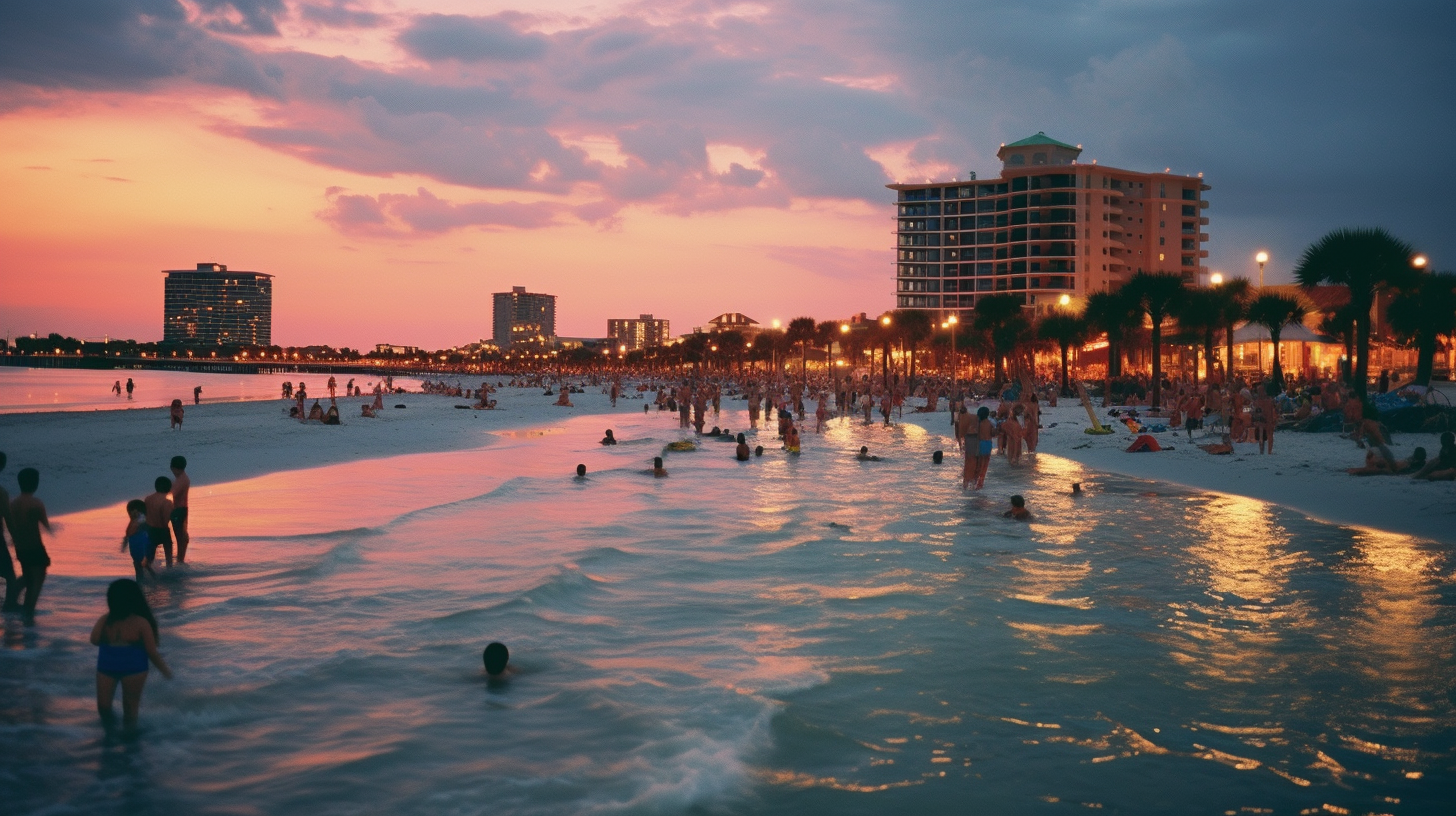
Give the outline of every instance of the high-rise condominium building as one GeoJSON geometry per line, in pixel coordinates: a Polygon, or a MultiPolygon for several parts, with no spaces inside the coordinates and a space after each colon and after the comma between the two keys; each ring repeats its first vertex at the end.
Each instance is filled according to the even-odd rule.
{"type": "Polygon", "coordinates": [[[556,336],[555,325],[556,296],[526,292],[525,287],[516,286],[509,292],[493,294],[493,339],[502,352],[515,347],[544,347],[551,344],[556,336]]]}
{"type": "Polygon", "coordinates": [[[163,342],[193,345],[271,345],[272,275],[254,272],[228,270],[225,264],[199,263],[191,270],[165,270],[163,342]]]}
{"type": "Polygon", "coordinates": [[[897,192],[896,306],[949,312],[966,311],[984,294],[1006,292],[1022,296],[1027,305],[1042,310],[1069,298],[1115,289],[1137,272],[1177,273],[1193,284],[1206,270],[1201,261],[1207,257],[1203,192],[1210,189],[1200,176],[1138,172],[1077,162],[1082,149],[1039,134],[1001,147],[997,154],[1003,164],[999,178],[886,185],[897,192]]]}
{"type": "Polygon", "coordinates": [[[627,351],[631,351],[663,345],[669,341],[671,337],[668,319],[655,319],[652,314],[642,314],[636,319],[608,319],[607,336],[613,348],[625,346],[627,351]]]}

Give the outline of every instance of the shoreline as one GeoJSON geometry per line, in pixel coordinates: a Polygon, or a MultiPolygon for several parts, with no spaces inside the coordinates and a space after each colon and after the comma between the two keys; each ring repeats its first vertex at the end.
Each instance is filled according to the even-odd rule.
{"type": "MultiPolygon", "coordinates": [[[[1,478],[12,481],[18,469],[34,465],[43,473],[40,493],[54,516],[105,507],[149,493],[154,477],[167,474],[171,455],[187,456],[189,473],[199,488],[263,476],[411,454],[466,451],[498,444],[498,434],[554,424],[563,419],[640,413],[644,400],[623,397],[615,410],[604,393],[572,394],[575,407],[562,409],[534,388],[501,388],[496,411],[458,410],[468,399],[416,393],[390,396],[378,420],[355,416],[361,397],[341,399],[344,425],[330,426],[289,420],[284,400],[247,400],[191,406],[183,431],[169,431],[166,408],[101,411],[58,411],[0,415],[0,435],[10,462],[1,478]]],[[[1073,461],[1088,469],[1205,492],[1245,497],[1282,506],[1324,523],[1409,535],[1446,543],[1456,543],[1456,483],[1417,482],[1400,476],[1355,477],[1343,470],[1360,464],[1364,452],[1334,434],[1280,433],[1275,436],[1276,454],[1260,457],[1254,444],[1241,444],[1233,456],[1206,455],[1180,431],[1154,434],[1170,450],[1142,455],[1124,452],[1133,435],[1123,429],[1104,437],[1081,433],[1090,423],[1079,401],[1063,399],[1057,408],[1043,407],[1040,452],[1073,461]]],[[[949,413],[907,414],[895,421],[914,424],[944,438],[947,455],[958,457],[949,434],[949,413]]],[[[1438,447],[1437,434],[1402,434],[1394,438],[1396,454],[1403,457],[1419,444],[1432,454],[1438,447]]],[[[732,399],[724,407],[738,412],[744,403],[732,399]]],[[[1006,464],[995,459],[990,482],[1006,464]]]]}
{"type": "MultiPolygon", "coordinates": [[[[167,465],[174,454],[188,458],[188,471],[199,494],[208,486],[274,474],[418,453],[464,451],[495,445],[495,434],[579,416],[614,413],[605,394],[573,394],[574,408],[558,408],[537,389],[501,388],[499,409],[475,411],[455,408],[474,400],[419,393],[389,395],[377,419],[360,418],[357,407],[373,397],[339,398],[343,424],[300,423],[285,414],[291,402],[254,400],[190,406],[181,431],[170,431],[167,408],[0,414],[0,447],[9,459],[1,478],[13,488],[15,473],[23,467],[37,467],[41,473],[40,496],[53,516],[107,507],[151,492],[156,476],[171,476],[167,465]]],[[[615,412],[641,411],[642,400],[621,399],[615,412]]]]}

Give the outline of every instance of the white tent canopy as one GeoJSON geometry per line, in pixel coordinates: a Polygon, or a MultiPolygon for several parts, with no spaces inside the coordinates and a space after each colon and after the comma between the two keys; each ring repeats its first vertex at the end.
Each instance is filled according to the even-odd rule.
{"type": "MultiPolygon", "coordinates": [[[[1339,344],[1336,340],[1315,333],[1300,323],[1292,323],[1287,325],[1282,329],[1280,337],[1281,342],[1304,342],[1334,344],[1339,344]]],[[[1234,343],[1260,342],[1271,342],[1271,337],[1267,328],[1262,325],[1251,323],[1246,323],[1234,331],[1234,343]]]]}

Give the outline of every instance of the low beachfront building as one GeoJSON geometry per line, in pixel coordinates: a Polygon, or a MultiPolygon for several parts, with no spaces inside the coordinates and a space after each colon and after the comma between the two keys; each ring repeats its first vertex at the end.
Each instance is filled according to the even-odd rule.
{"type": "Polygon", "coordinates": [[[994,293],[1014,293],[1038,312],[1097,292],[1114,290],[1137,272],[1177,273],[1192,285],[1206,278],[1207,203],[1202,194],[1211,188],[1198,176],[1133,171],[1078,161],[1083,149],[1039,134],[1000,147],[997,155],[1003,166],[996,179],[970,178],[886,185],[896,192],[895,296],[897,308],[929,310],[941,315],[970,311],[978,297],[994,293]]]}

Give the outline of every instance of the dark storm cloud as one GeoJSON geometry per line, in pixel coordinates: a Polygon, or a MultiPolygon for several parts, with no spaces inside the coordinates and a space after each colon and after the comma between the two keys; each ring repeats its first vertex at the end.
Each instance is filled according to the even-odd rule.
{"type": "Polygon", "coordinates": [[[333,0],[329,2],[310,2],[297,4],[297,12],[302,20],[333,28],[374,28],[383,25],[387,19],[385,15],[369,11],[348,0],[333,0]]]}
{"type": "Polygon", "coordinates": [[[843,141],[837,134],[826,131],[798,133],[770,147],[767,160],[770,168],[785,180],[791,189],[802,195],[842,198],[865,198],[868,190],[880,190],[890,181],[883,168],[865,153],[863,147],[843,141]]]}
{"type": "Polygon", "coordinates": [[[707,165],[706,140],[701,130],[674,125],[646,125],[618,131],[617,138],[623,152],[640,159],[650,166],[674,165],[686,168],[701,168],[707,165]]]}
{"type": "Polygon", "coordinates": [[[230,34],[275,36],[279,34],[276,23],[277,18],[284,15],[286,11],[283,0],[193,0],[201,14],[203,26],[210,30],[230,34]]]}
{"type": "Polygon", "coordinates": [[[266,95],[274,92],[273,83],[257,68],[249,51],[215,39],[188,22],[184,8],[174,0],[16,0],[0,4],[0,81],[43,89],[117,90],[140,91],[159,80],[186,77],[210,84],[266,95]]]}
{"type": "Polygon", "coordinates": [[[505,13],[489,17],[433,14],[417,17],[399,36],[398,43],[415,56],[428,60],[458,60],[464,62],[534,60],[545,54],[548,42],[546,37],[539,34],[521,32],[513,25],[522,15],[505,13]]]}
{"type": "MultiPolygon", "coordinates": [[[[64,0],[0,3],[0,110],[38,103],[63,89],[147,92],[163,80],[245,90],[261,100],[262,122],[223,130],[323,165],[381,176],[412,172],[459,185],[575,194],[606,223],[629,201],[682,213],[739,206],[782,206],[794,197],[826,196],[886,203],[887,170],[872,158],[884,150],[928,167],[995,172],[997,145],[1040,131],[1085,146],[1084,159],[1142,170],[1203,171],[1211,184],[1213,265],[1233,265],[1250,242],[1269,243],[1279,257],[1291,257],[1327,225],[1386,224],[1437,257],[1456,257],[1456,240],[1448,236],[1446,191],[1456,179],[1443,149],[1456,117],[1449,100],[1456,59],[1448,42],[1456,10],[1433,0],[1290,2],[1239,0],[1077,0],[1020,4],[981,0],[791,0],[743,11],[728,0],[671,0],[582,22],[529,16],[383,15],[358,0],[308,0],[287,10],[283,0],[204,0],[185,8],[174,0],[64,0]],[[282,50],[251,51],[211,32],[271,35],[285,15],[324,26],[400,26],[395,41],[419,62],[385,67],[282,50]],[[618,163],[594,161],[572,143],[615,134],[618,163]],[[717,144],[750,156],[724,171],[709,160],[717,144]]],[[[402,214],[439,210],[418,193],[384,211],[396,229],[448,228],[454,216],[410,220],[402,214]]]]}

